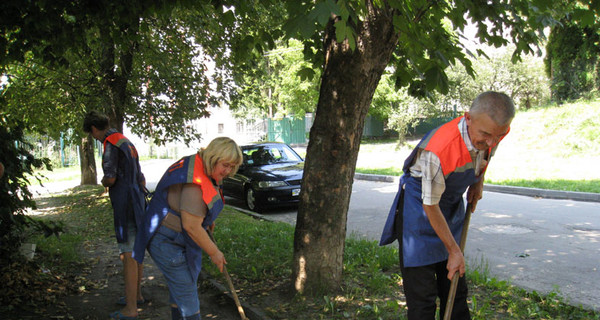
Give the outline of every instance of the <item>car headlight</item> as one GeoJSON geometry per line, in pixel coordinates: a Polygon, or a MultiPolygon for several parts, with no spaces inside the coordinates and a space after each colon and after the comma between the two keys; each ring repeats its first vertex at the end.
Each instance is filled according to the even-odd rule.
{"type": "Polygon", "coordinates": [[[286,186],[286,183],[283,181],[261,181],[259,182],[258,183],[258,187],[261,188],[270,188],[277,187],[286,186]]]}

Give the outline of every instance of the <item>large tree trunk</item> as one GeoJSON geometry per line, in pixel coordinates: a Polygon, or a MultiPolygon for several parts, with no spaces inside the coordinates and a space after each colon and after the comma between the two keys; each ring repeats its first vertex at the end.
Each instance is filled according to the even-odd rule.
{"type": "Polygon", "coordinates": [[[81,167],[80,165],[81,175],[81,185],[97,185],[97,170],[94,155],[94,139],[89,135],[81,140],[82,141],[79,152],[81,167]]]}
{"type": "Polygon", "coordinates": [[[335,290],[340,287],[343,264],[343,259],[346,230],[347,214],[356,164],[365,118],[378,83],[396,45],[397,39],[392,22],[392,12],[387,8],[379,9],[373,8],[372,3],[367,0],[370,11],[361,24],[356,26],[357,36],[357,48],[353,52],[349,47],[347,41],[338,44],[335,39],[335,29],[331,20],[327,28],[324,42],[325,50],[325,62],[315,120],[311,130],[306,159],[301,196],[295,232],[292,282],[297,292],[313,292],[319,290],[335,290]]]}

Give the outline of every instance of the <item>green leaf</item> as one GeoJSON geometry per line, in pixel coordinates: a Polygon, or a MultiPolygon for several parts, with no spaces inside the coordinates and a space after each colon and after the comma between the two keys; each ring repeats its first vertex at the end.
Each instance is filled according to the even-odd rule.
{"type": "Polygon", "coordinates": [[[437,89],[442,93],[448,93],[448,80],[447,76],[443,70],[437,66],[434,66],[430,68],[425,72],[426,89],[430,91],[437,89]]]}
{"type": "Polygon", "coordinates": [[[573,13],[573,19],[580,22],[582,27],[589,27],[594,25],[595,20],[595,16],[594,12],[587,10],[579,9],[575,9],[573,13]]]}
{"type": "Polygon", "coordinates": [[[336,15],[340,15],[341,10],[338,4],[333,0],[326,0],[325,2],[330,12],[336,15]]]}
{"type": "Polygon", "coordinates": [[[303,19],[300,23],[299,27],[299,31],[302,37],[306,38],[310,38],[313,34],[315,32],[315,28],[313,20],[303,19]]]}
{"type": "Polygon", "coordinates": [[[339,20],[334,24],[336,36],[336,41],[339,43],[343,42],[345,40],[347,32],[347,28],[346,21],[342,20],[339,20]]]}
{"type": "Polygon", "coordinates": [[[312,80],[315,74],[315,71],[311,68],[304,68],[298,71],[298,76],[300,77],[301,81],[310,80],[312,80]]]}
{"type": "Polygon", "coordinates": [[[347,39],[349,45],[352,50],[355,50],[356,46],[356,42],[354,34],[352,27],[347,24],[344,20],[339,20],[334,24],[336,35],[336,40],[338,43],[342,43],[343,41],[347,39]]]}
{"type": "Polygon", "coordinates": [[[315,7],[310,13],[307,18],[312,21],[312,20],[316,20],[320,25],[324,27],[328,22],[331,16],[331,11],[329,7],[326,2],[318,2],[315,7]]]}
{"type": "Polygon", "coordinates": [[[394,73],[395,82],[395,86],[396,90],[406,86],[410,83],[413,78],[412,74],[408,71],[406,66],[401,66],[397,67],[394,73]]]}
{"type": "Polygon", "coordinates": [[[355,38],[353,34],[351,34],[348,36],[348,40],[350,48],[353,52],[356,48],[356,42],[355,38]]]}
{"type": "Polygon", "coordinates": [[[230,10],[231,11],[224,12],[223,17],[222,15],[222,20],[225,25],[233,25],[235,18],[234,12],[230,10]]]}
{"type": "Polygon", "coordinates": [[[339,14],[342,18],[342,20],[347,21],[349,21],[348,20],[350,16],[350,12],[345,1],[339,1],[339,3],[338,4],[340,9],[339,14]]]}
{"type": "Polygon", "coordinates": [[[440,51],[435,49],[434,56],[441,61],[444,65],[445,66],[449,66],[450,64],[450,63],[443,53],[440,51]]]}

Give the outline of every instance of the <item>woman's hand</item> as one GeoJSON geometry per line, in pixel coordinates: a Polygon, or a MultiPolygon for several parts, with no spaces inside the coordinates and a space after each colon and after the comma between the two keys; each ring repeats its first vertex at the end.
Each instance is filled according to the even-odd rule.
{"type": "Polygon", "coordinates": [[[210,257],[211,261],[215,264],[221,273],[223,272],[224,265],[228,264],[227,263],[225,258],[223,254],[220,250],[217,249],[210,257]]]}

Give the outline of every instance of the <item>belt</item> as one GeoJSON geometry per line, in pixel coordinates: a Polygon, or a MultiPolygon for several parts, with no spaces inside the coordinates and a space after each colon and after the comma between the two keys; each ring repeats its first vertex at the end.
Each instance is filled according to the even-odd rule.
{"type": "Polygon", "coordinates": [[[169,211],[163,220],[162,219],[161,225],[166,227],[176,232],[180,233],[182,232],[182,228],[181,219],[180,217],[170,212],[169,211]]]}

